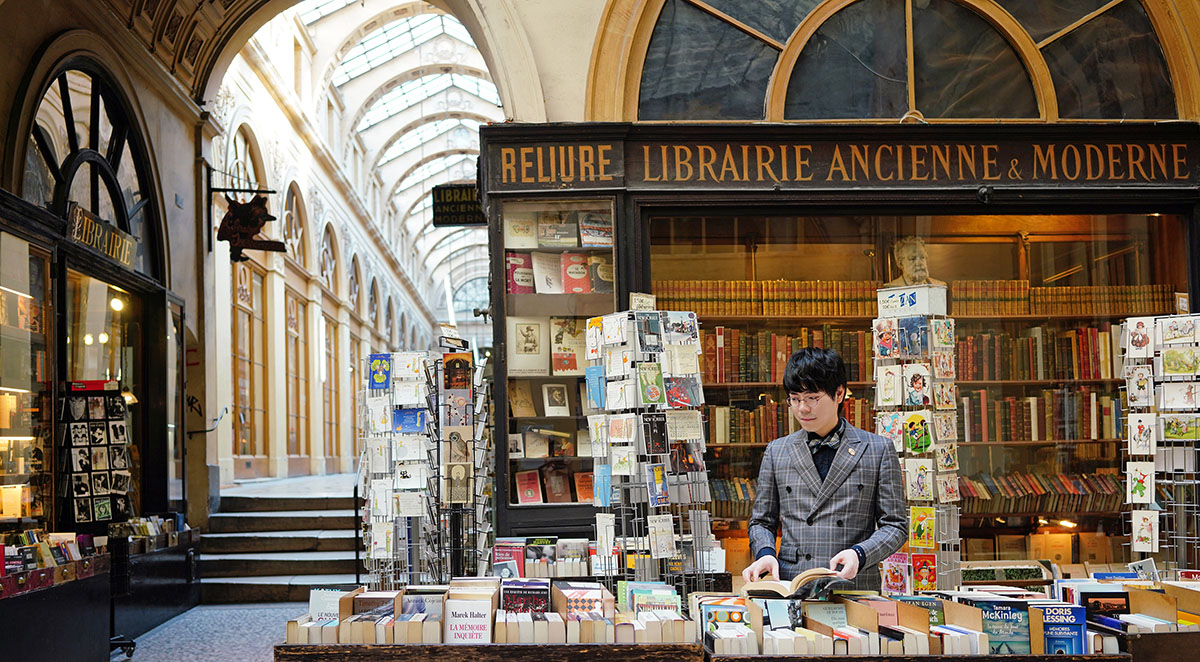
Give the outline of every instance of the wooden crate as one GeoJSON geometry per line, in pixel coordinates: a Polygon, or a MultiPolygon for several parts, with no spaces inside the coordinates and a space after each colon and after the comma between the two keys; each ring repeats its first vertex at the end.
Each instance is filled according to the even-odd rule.
{"type": "Polygon", "coordinates": [[[446,645],[399,645],[331,644],[326,645],[282,644],[274,648],[274,662],[428,662],[433,659],[442,662],[662,662],[702,662],[706,659],[703,647],[698,644],[574,644],[556,645],[534,644],[446,645]]]}

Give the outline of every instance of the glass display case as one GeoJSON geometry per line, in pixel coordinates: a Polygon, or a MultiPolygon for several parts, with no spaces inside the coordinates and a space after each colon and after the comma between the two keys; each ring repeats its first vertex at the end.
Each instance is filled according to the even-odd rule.
{"type": "Polygon", "coordinates": [[[592,464],[586,416],[593,412],[588,408],[584,370],[587,364],[584,334],[587,318],[615,312],[613,204],[606,200],[583,201],[502,202],[498,232],[504,252],[492,258],[503,263],[503,279],[492,278],[498,295],[492,299],[504,303],[496,318],[497,347],[506,347],[497,376],[504,376],[504,388],[497,388],[497,408],[508,443],[499,445],[498,466],[503,468],[497,498],[502,536],[555,524],[588,526],[592,516],[592,464]]]}
{"type": "Polygon", "coordinates": [[[1121,533],[1122,496],[1121,365],[1119,322],[1128,315],[1173,313],[1176,293],[1188,291],[1185,219],[1172,214],[1132,215],[974,216],[654,216],[649,219],[651,277],[660,308],[698,311],[703,333],[708,463],[714,479],[714,516],[732,530],[746,526],[762,451],[768,442],[797,428],[788,413],[781,384],[787,357],[802,346],[817,345],[837,349],[847,361],[851,393],[843,415],[857,427],[875,431],[872,332],[877,287],[944,281],[957,327],[953,355],[956,367],[959,470],[964,537],[991,538],[1009,528],[1061,527],[1065,530],[1121,533]]]}
{"type": "Polygon", "coordinates": [[[0,232],[0,528],[36,528],[52,516],[53,468],[49,460],[52,454],[52,399],[51,328],[52,314],[49,272],[49,253],[12,234],[0,232]]]}

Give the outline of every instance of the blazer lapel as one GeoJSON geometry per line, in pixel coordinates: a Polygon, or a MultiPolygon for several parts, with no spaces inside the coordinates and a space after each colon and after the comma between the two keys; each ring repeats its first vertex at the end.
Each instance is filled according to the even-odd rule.
{"type": "MultiPolygon", "coordinates": [[[[810,509],[810,513],[816,510],[833,495],[846,479],[864,454],[864,449],[857,429],[847,423],[842,444],[838,451],[810,509]]],[[[809,460],[811,466],[811,456],[809,460]]]]}
{"type": "Polygon", "coordinates": [[[818,494],[822,487],[822,481],[813,461],[812,456],[807,444],[807,433],[801,429],[791,434],[790,446],[794,461],[800,473],[801,477],[807,484],[813,494],[818,494]]]}

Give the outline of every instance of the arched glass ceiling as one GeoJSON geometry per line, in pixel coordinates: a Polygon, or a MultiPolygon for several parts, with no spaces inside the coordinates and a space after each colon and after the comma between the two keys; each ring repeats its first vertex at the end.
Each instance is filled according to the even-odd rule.
{"type": "Polygon", "coordinates": [[[478,130],[481,123],[476,120],[451,118],[433,121],[419,126],[415,129],[406,133],[394,143],[382,154],[377,165],[382,165],[402,155],[443,134],[453,132],[449,137],[452,148],[479,148],[478,130]]]}
{"type": "Polygon", "coordinates": [[[454,87],[476,96],[498,107],[500,106],[500,100],[496,86],[488,81],[455,73],[429,75],[407,81],[384,95],[365,113],[356,130],[362,131],[410,107],[418,104],[444,90],[454,87]]]}
{"type": "Polygon", "coordinates": [[[335,12],[352,3],[361,3],[361,0],[304,0],[296,5],[296,9],[302,20],[306,25],[335,12]]]}
{"type": "Polygon", "coordinates": [[[447,156],[436,158],[418,167],[405,178],[397,188],[395,192],[402,192],[443,171],[449,171],[452,176],[449,181],[457,179],[469,179],[474,177],[476,155],[468,154],[456,154],[447,156]]]}
{"type": "Polygon", "coordinates": [[[469,32],[452,16],[437,14],[420,14],[397,20],[371,32],[347,52],[335,71],[332,80],[335,85],[339,86],[443,34],[449,35],[467,44],[473,44],[469,32]]]}

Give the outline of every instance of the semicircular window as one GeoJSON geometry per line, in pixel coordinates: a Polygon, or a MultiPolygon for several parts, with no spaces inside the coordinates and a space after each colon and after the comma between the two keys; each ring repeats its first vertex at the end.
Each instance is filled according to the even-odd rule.
{"type": "Polygon", "coordinates": [[[66,219],[71,205],[76,205],[137,239],[132,269],[161,281],[162,273],[157,231],[159,220],[152,196],[147,155],[139,127],[135,125],[128,107],[109,78],[91,62],[74,62],[56,76],[43,94],[31,130],[30,142],[26,152],[22,196],[26,201],[46,208],[66,219]]]}

